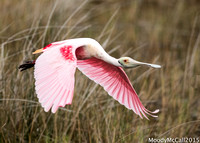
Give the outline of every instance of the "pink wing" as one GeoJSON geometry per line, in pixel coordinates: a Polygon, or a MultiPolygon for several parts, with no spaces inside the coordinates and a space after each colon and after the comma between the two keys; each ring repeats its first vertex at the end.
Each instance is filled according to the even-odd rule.
{"type": "Polygon", "coordinates": [[[77,65],[78,69],[91,79],[95,81],[97,83],[104,87],[104,88],[111,96],[122,104],[127,108],[132,110],[142,118],[142,115],[148,119],[145,113],[154,117],[158,117],[154,115],[151,115],[160,111],[158,110],[153,111],[155,112],[151,112],[144,107],[138,97],[127,76],[123,70],[122,68],[118,67],[115,66],[105,62],[102,60],[95,58],[90,58],[92,59],[83,60],[79,60],[77,61],[77,65]]]}
{"type": "Polygon", "coordinates": [[[63,107],[67,104],[71,104],[72,102],[74,86],[74,75],[76,68],[76,59],[73,53],[73,48],[70,46],[66,46],[60,45],[60,47],[56,47],[50,48],[47,50],[41,55],[40,55],[36,61],[34,74],[36,81],[35,83],[37,96],[39,99],[39,101],[46,112],[52,107],[52,112],[55,113],[60,105],[61,106],[63,107]]]}

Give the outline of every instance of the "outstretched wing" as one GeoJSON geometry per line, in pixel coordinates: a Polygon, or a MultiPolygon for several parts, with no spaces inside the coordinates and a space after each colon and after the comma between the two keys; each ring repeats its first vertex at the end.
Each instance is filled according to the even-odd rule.
{"type": "Polygon", "coordinates": [[[62,46],[50,48],[43,53],[43,54],[39,56],[35,63],[34,77],[35,77],[36,82],[35,82],[37,98],[38,96],[39,100],[39,101],[46,112],[48,112],[52,106],[52,112],[55,113],[60,105],[61,106],[63,107],[67,104],[71,104],[72,102],[74,86],[74,75],[76,68],[76,58],[73,53],[73,47],[71,46],[63,46],[62,44],[62,46]]]}
{"type": "Polygon", "coordinates": [[[127,108],[132,110],[142,118],[142,115],[148,119],[146,115],[145,114],[151,115],[151,116],[156,117],[158,116],[152,115],[153,114],[159,112],[159,110],[157,110],[153,112],[151,112],[144,107],[138,97],[127,76],[123,70],[122,68],[118,67],[115,66],[105,62],[102,60],[95,58],[90,58],[92,59],[82,60],[78,60],[77,62],[77,66],[80,71],[81,71],[88,77],[92,80],[104,87],[104,88],[111,96],[122,104],[127,108]]]}

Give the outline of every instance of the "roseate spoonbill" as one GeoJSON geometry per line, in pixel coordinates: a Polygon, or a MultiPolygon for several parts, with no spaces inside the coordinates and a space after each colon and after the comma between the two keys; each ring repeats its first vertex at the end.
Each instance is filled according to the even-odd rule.
{"type": "Polygon", "coordinates": [[[19,67],[21,71],[29,68],[35,65],[34,76],[36,81],[35,83],[36,93],[42,106],[47,113],[52,106],[51,112],[55,113],[59,107],[63,107],[68,104],[71,104],[72,102],[74,87],[74,76],[76,68],[77,68],[89,78],[102,86],[108,93],[110,95],[120,103],[124,105],[125,107],[134,111],[138,115],[142,118],[144,117],[148,119],[147,114],[154,117],[158,117],[152,114],[158,113],[160,111],[158,109],[153,112],[149,111],[143,106],[129,80],[122,67],[127,68],[132,68],[144,65],[149,66],[155,68],[161,68],[161,66],[159,65],[140,62],[128,57],[124,57],[117,59],[107,54],[99,43],[93,39],[89,38],[78,38],[76,39],[71,39],[52,43],[41,49],[35,51],[33,54],[44,52],[37,59],[36,61],[30,61],[23,64],[19,67]]]}

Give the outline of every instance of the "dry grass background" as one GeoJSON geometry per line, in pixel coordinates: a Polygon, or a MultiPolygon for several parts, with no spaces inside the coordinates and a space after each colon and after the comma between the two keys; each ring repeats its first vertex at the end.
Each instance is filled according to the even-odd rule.
{"type": "Polygon", "coordinates": [[[46,0],[42,1],[36,0],[14,0],[10,1],[6,0],[1,0],[0,5],[0,92],[0,142],[102,142],[148,142],[149,137],[159,138],[176,137],[200,137],[200,87],[200,70],[199,66],[200,60],[200,2],[197,0],[173,0],[169,1],[161,0],[129,0],[125,1],[115,0],[102,1],[98,0],[86,1],[78,0],[74,1],[68,0],[46,0]],[[48,113],[44,112],[37,100],[34,87],[33,69],[20,73],[17,67],[25,60],[35,59],[36,57],[31,54],[33,50],[43,47],[52,42],[76,37],[90,37],[99,41],[112,56],[118,57],[127,55],[141,61],[157,63],[163,66],[161,70],[150,69],[143,67],[126,71],[141,100],[147,109],[153,110],[158,108],[161,110],[158,118],[142,119],[131,111],[128,110],[112,98],[101,88],[78,71],[76,73],[76,83],[73,104],[60,109],[56,114],[48,113]]]}

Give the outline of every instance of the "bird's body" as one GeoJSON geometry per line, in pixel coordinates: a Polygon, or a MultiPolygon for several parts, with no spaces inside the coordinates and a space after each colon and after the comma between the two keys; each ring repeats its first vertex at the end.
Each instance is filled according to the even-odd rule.
{"type": "MultiPolygon", "coordinates": [[[[105,51],[102,47],[96,40],[89,38],[78,38],[74,39],[71,39],[59,42],[52,43],[51,45],[59,46],[66,45],[73,45],[73,47],[72,51],[74,56],[77,57],[78,60],[83,60],[88,59],[92,57],[95,57],[111,64],[114,64],[116,66],[120,66],[122,65],[118,63],[118,60],[112,57],[108,54],[105,51]],[[83,46],[86,45],[88,46],[83,46]]],[[[52,46],[48,46],[48,48],[50,47],[52,46]]],[[[43,49],[46,50],[47,48],[43,49]]]]}
{"type": "MultiPolygon", "coordinates": [[[[72,102],[74,87],[74,75],[76,68],[77,68],[92,80],[104,87],[104,88],[111,96],[122,104],[129,109],[133,110],[137,114],[142,118],[142,115],[147,118],[146,114],[156,117],[155,115],[151,115],[158,112],[158,110],[151,112],[146,109],[142,104],[139,99],[128,78],[125,73],[121,67],[129,68],[133,68],[141,65],[145,65],[157,68],[161,67],[158,65],[139,62],[127,57],[123,57],[119,59],[114,58],[105,52],[105,51],[99,43],[93,39],[89,38],[79,38],[77,39],[71,39],[50,44],[45,47],[34,52],[34,54],[44,52],[35,62],[35,67],[34,76],[36,80],[35,84],[36,86],[36,92],[40,102],[47,112],[52,106],[52,111],[54,114],[61,105],[63,107],[67,104],[71,104],[72,102]]],[[[23,64],[21,67],[23,71],[23,64]]]]}

